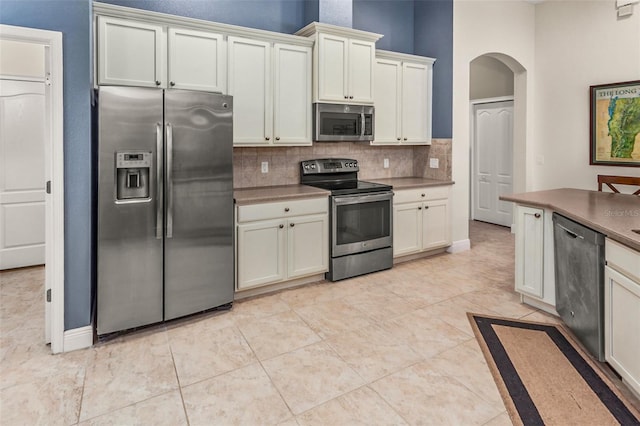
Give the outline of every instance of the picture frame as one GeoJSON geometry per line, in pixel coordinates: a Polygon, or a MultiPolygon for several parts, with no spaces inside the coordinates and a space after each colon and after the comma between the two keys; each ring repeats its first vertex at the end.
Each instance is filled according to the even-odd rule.
{"type": "Polygon", "coordinates": [[[590,165],[621,166],[640,167],[640,80],[597,85],[590,86],[590,165]]]}

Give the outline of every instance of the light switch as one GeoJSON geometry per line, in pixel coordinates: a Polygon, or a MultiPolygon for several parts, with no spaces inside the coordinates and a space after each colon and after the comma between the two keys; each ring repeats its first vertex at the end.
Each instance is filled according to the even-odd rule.
{"type": "Polygon", "coordinates": [[[262,163],[261,161],[261,171],[264,175],[264,173],[268,173],[268,163],[267,161],[263,161],[262,163]]]}
{"type": "Polygon", "coordinates": [[[429,165],[430,168],[439,168],[439,159],[437,158],[430,158],[429,165]]]}

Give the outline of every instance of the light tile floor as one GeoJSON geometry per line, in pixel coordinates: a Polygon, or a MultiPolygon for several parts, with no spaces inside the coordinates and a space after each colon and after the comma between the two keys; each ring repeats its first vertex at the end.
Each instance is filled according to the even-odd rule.
{"type": "Polygon", "coordinates": [[[324,282],[235,303],[231,312],[205,315],[146,329],[84,350],[54,356],[43,343],[43,267],[0,272],[0,425],[74,424],[89,425],[143,424],[148,425],[342,425],[361,424],[508,425],[510,420],[465,316],[471,312],[552,322],[554,318],[521,304],[514,291],[514,237],[506,228],[475,222],[471,223],[472,250],[455,254],[446,254],[397,265],[391,270],[334,283],[324,282]]]}

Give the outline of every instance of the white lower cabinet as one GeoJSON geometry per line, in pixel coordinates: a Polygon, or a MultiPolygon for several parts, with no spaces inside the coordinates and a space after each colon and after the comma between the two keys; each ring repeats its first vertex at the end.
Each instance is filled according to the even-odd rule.
{"type": "Polygon", "coordinates": [[[273,284],[328,271],[328,198],[314,199],[272,203],[257,204],[237,207],[237,291],[273,284]]]}
{"type": "Polygon", "coordinates": [[[604,299],[604,315],[605,360],[618,372],[627,385],[640,395],[640,253],[613,241],[607,239],[605,249],[607,264],[605,268],[604,299]]]}
{"type": "Polygon", "coordinates": [[[539,298],[543,298],[543,274],[544,268],[543,264],[544,246],[544,210],[542,209],[524,206],[517,206],[516,213],[516,236],[515,287],[517,292],[524,293],[539,298]]]}
{"type": "Polygon", "coordinates": [[[394,225],[393,234],[393,247],[394,257],[402,256],[445,247],[451,245],[451,225],[450,214],[449,187],[435,187],[404,190],[396,190],[394,196],[393,221],[394,225]]]}

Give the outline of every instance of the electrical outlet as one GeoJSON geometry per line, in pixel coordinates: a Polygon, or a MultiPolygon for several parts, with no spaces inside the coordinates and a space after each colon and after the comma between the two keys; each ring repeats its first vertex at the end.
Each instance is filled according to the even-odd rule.
{"type": "Polygon", "coordinates": [[[384,158],[383,161],[383,168],[389,168],[389,160],[388,158],[384,158]]]}
{"type": "Polygon", "coordinates": [[[430,158],[429,165],[430,168],[435,168],[435,169],[439,168],[439,159],[437,158],[430,158]]]}
{"type": "Polygon", "coordinates": [[[263,174],[268,173],[269,167],[268,168],[268,163],[267,161],[263,161],[262,163],[261,161],[261,171],[263,174]]]}

